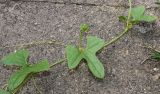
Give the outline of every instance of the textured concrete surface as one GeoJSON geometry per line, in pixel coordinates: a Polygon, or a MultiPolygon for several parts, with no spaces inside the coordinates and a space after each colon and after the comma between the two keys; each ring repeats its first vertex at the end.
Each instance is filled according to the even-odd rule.
{"type": "MultiPolygon", "coordinates": [[[[160,9],[155,8],[154,0],[134,0],[134,5],[144,4],[148,8],[146,13],[158,16],[156,23],[150,24],[142,24],[132,30],[125,36],[114,44],[111,45],[103,50],[98,56],[101,61],[105,67],[106,75],[104,80],[98,80],[93,77],[87,68],[86,64],[82,63],[77,70],[72,73],[68,70],[66,63],[61,64],[54,67],[48,72],[40,74],[36,76],[36,80],[38,87],[42,90],[43,94],[160,94],[160,80],[154,78],[160,74],[160,63],[152,61],[148,61],[144,64],[141,64],[142,61],[147,58],[150,51],[144,48],[140,47],[140,45],[144,45],[146,44],[154,46],[160,50],[160,20],[159,22],[160,9]],[[143,33],[144,29],[148,32],[143,33]]],[[[0,3],[0,46],[8,46],[17,45],[34,41],[47,40],[56,40],[65,44],[72,43],[77,43],[78,36],[79,32],[79,25],[82,23],[86,23],[90,24],[91,28],[89,34],[91,35],[95,35],[106,40],[111,39],[123,30],[123,25],[118,20],[118,16],[127,14],[127,8],[128,4],[127,0],[34,0],[15,0],[15,2],[10,0],[2,0],[0,3]]],[[[34,63],[40,59],[47,58],[52,63],[58,59],[63,58],[65,54],[63,46],[59,45],[44,45],[40,45],[28,47],[30,54],[29,62],[34,63]]],[[[0,86],[4,85],[8,81],[10,74],[16,70],[14,70],[1,65],[0,68],[0,86]]],[[[38,94],[31,80],[22,89],[19,94],[38,94]]],[[[13,47],[0,50],[0,58],[9,53],[19,48],[13,47]]]]}

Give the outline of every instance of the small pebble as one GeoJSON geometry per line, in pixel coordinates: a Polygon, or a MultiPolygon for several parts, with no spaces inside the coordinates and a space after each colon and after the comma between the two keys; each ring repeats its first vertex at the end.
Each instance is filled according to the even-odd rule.
{"type": "Polygon", "coordinates": [[[157,68],[152,69],[155,71],[159,71],[159,69],[157,68]]]}

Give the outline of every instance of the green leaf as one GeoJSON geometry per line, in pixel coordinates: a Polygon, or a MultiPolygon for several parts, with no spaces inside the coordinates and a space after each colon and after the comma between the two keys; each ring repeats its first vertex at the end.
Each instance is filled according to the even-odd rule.
{"type": "Polygon", "coordinates": [[[44,60],[40,61],[40,62],[29,67],[30,71],[33,73],[35,73],[43,71],[48,71],[50,69],[50,65],[47,60],[44,60]]]}
{"type": "Polygon", "coordinates": [[[141,17],[143,16],[145,11],[145,7],[143,6],[138,6],[134,8],[132,8],[131,12],[131,16],[132,16],[134,21],[140,21],[141,17]]]}
{"type": "Polygon", "coordinates": [[[50,66],[47,60],[43,60],[38,63],[30,66],[22,67],[21,70],[18,71],[10,77],[10,79],[8,83],[8,87],[10,91],[12,91],[22,84],[30,73],[35,73],[49,70],[50,66]]]}
{"type": "Polygon", "coordinates": [[[81,24],[80,27],[80,31],[84,32],[88,32],[89,30],[89,25],[87,24],[81,24]]]}
{"type": "Polygon", "coordinates": [[[79,49],[71,45],[68,45],[66,48],[67,57],[68,63],[69,70],[70,69],[72,69],[77,67],[80,62],[83,58],[83,54],[79,51],[79,49]]]}
{"type": "Polygon", "coordinates": [[[96,37],[88,36],[87,39],[87,46],[85,51],[84,52],[84,56],[86,57],[83,57],[87,60],[89,68],[94,75],[95,76],[99,78],[104,78],[105,73],[104,72],[104,68],[102,64],[96,56],[96,52],[98,51],[104,46],[105,42],[105,41],[101,39],[96,37]]]}
{"type": "Polygon", "coordinates": [[[10,79],[8,83],[8,88],[11,92],[16,89],[19,85],[21,85],[30,72],[29,68],[27,67],[22,67],[24,68],[18,71],[10,77],[10,79]]]}
{"type": "Polygon", "coordinates": [[[155,51],[155,53],[154,51],[151,55],[151,58],[156,60],[159,61],[160,61],[160,52],[155,51]]]}
{"type": "Polygon", "coordinates": [[[92,52],[93,53],[95,53],[103,47],[105,43],[105,41],[99,38],[91,36],[88,36],[87,39],[87,45],[86,49],[92,52]]]}
{"type": "Polygon", "coordinates": [[[30,53],[26,50],[19,50],[19,51],[11,53],[7,56],[4,57],[4,59],[3,57],[1,61],[3,64],[10,65],[25,66],[27,65],[27,61],[29,54],[30,53]]]}
{"type": "Polygon", "coordinates": [[[0,94],[10,94],[10,93],[4,90],[0,89],[0,94]]]}
{"type": "Polygon", "coordinates": [[[144,15],[140,20],[142,21],[151,22],[155,21],[157,18],[156,16],[152,16],[144,15]]]}
{"type": "Polygon", "coordinates": [[[144,15],[145,9],[145,7],[143,6],[139,6],[134,8],[133,8],[131,12],[131,15],[133,19],[131,20],[134,21],[139,21],[152,22],[156,20],[158,18],[155,16],[144,15]]]}
{"type": "Polygon", "coordinates": [[[127,18],[124,16],[119,16],[119,21],[125,23],[127,22],[127,18]]]}
{"type": "Polygon", "coordinates": [[[105,42],[105,41],[99,38],[91,36],[88,36],[87,39],[87,47],[83,50],[80,51],[79,49],[71,45],[68,45],[66,48],[66,52],[67,56],[68,64],[69,69],[72,69],[78,66],[78,65],[83,58],[87,61],[88,66],[93,75],[97,77],[98,78],[104,78],[105,74],[104,72],[104,68],[102,64],[96,56],[96,52],[98,51],[104,46],[105,42]]]}
{"type": "Polygon", "coordinates": [[[99,60],[94,53],[91,52],[86,50],[84,53],[85,55],[85,57],[84,57],[87,61],[88,66],[93,75],[98,78],[102,78],[100,79],[104,78],[105,74],[104,72],[104,68],[102,64],[99,60]]]}

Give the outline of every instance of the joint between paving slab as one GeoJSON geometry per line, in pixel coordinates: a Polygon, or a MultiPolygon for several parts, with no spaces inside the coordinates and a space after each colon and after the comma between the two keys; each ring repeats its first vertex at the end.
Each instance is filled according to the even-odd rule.
{"type": "MultiPolygon", "coordinates": [[[[10,1],[19,2],[27,2],[40,3],[48,3],[57,4],[70,5],[84,6],[97,7],[102,7],[106,6],[107,7],[120,8],[124,8],[128,9],[130,7],[127,5],[117,5],[103,4],[97,4],[89,3],[85,3],[71,2],[64,2],[50,1],[44,1],[30,0],[10,0],[10,1]]],[[[155,9],[158,7],[148,7],[145,9],[155,9]]],[[[2,3],[3,4],[6,2],[0,2],[0,5],[2,3]]],[[[8,2],[9,2],[9,1],[5,1],[8,2]]]]}

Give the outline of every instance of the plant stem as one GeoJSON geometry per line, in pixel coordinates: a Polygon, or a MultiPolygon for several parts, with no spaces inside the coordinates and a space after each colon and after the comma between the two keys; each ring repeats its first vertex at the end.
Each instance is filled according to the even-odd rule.
{"type": "Polygon", "coordinates": [[[123,32],[116,37],[112,39],[108,42],[106,42],[106,44],[102,47],[106,47],[110,45],[118,40],[122,37],[127,33],[128,33],[129,29],[127,27],[123,32]]]}
{"type": "Polygon", "coordinates": [[[63,59],[62,59],[51,65],[50,68],[58,64],[62,63],[68,59],[65,58],[63,59]]]}
{"type": "Polygon", "coordinates": [[[153,51],[158,52],[160,53],[160,51],[155,49],[156,48],[154,48],[150,46],[139,46],[141,47],[149,49],[153,51]]]}
{"type": "Polygon", "coordinates": [[[129,25],[131,16],[132,7],[132,3],[131,0],[129,0],[129,9],[127,22],[127,26],[129,29],[129,25]]]}
{"type": "Polygon", "coordinates": [[[132,7],[131,0],[129,0],[129,6],[130,6],[128,14],[127,24],[123,32],[121,33],[116,37],[115,37],[108,42],[106,42],[104,46],[103,47],[103,48],[110,45],[118,40],[122,37],[127,33],[128,33],[130,29],[130,25],[129,27],[130,24],[131,12],[132,7]]]}
{"type": "Polygon", "coordinates": [[[78,44],[79,48],[82,48],[83,34],[83,32],[81,30],[79,37],[79,46],[78,44]]]}
{"type": "Polygon", "coordinates": [[[56,42],[55,40],[45,40],[43,41],[35,41],[28,43],[21,44],[10,46],[5,46],[0,48],[0,50],[4,49],[4,48],[17,47],[26,47],[30,46],[37,45],[49,44],[53,44],[64,45],[64,44],[60,42],[56,42]]]}

